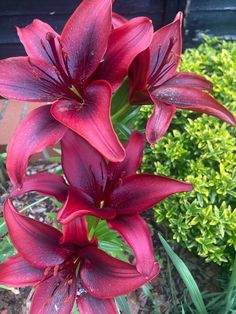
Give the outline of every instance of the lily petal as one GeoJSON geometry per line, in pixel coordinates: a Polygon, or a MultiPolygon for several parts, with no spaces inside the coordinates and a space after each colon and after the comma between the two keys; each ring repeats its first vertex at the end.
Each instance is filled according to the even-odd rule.
{"type": "Polygon", "coordinates": [[[168,129],[174,115],[176,111],[175,107],[171,105],[167,105],[160,101],[156,101],[154,97],[153,98],[155,102],[154,105],[154,110],[147,123],[146,128],[146,136],[148,141],[152,146],[159,140],[164,136],[168,129]]]}
{"type": "Polygon", "coordinates": [[[124,25],[128,20],[124,17],[115,12],[112,12],[112,23],[113,29],[115,29],[124,25]]]}
{"type": "Polygon", "coordinates": [[[98,208],[96,207],[92,198],[81,190],[74,188],[71,187],[69,190],[67,201],[60,211],[58,212],[57,219],[60,223],[65,224],[78,217],[86,215],[90,215],[103,219],[111,219],[116,216],[115,215],[115,210],[113,209],[107,208],[101,209],[103,208],[98,208]]]}
{"type": "Polygon", "coordinates": [[[212,92],[213,88],[213,86],[211,82],[206,79],[202,76],[198,75],[194,73],[188,72],[180,72],[167,81],[163,83],[163,86],[189,86],[193,87],[198,88],[201,90],[205,90],[211,92],[212,92]]]}
{"type": "Polygon", "coordinates": [[[61,93],[60,87],[60,83],[56,74],[52,67],[48,66],[48,64],[42,61],[38,60],[32,60],[27,57],[15,57],[2,60],[0,60],[0,95],[5,98],[27,101],[36,102],[34,101],[44,102],[48,102],[56,100],[61,93]]]}
{"type": "Polygon", "coordinates": [[[74,303],[76,295],[77,287],[77,281],[75,275],[67,269],[64,271],[59,271],[58,275],[45,279],[38,285],[35,291],[33,296],[30,310],[30,314],[50,314],[55,313],[66,314],[71,313],[74,303]]]}
{"type": "Polygon", "coordinates": [[[83,105],[78,103],[65,100],[58,101],[52,105],[51,110],[52,115],[63,124],[81,136],[86,140],[106,158],[112,161],[122,161],[125,156],[124,150],[112,126],[110,117],[111,97],[111,86],[105,81],[95,81],[87,87],[83,105]]]}
{"type": "MultiPolygon", "coordinates": [[[[136,131],[134,131],[130,136],[127,144],[125,147],[126,155],[125,159],[121,162],[117,163],[110,162],[108,165],[109,177],[110,181],[113,181],[115,184],[119,179],[119,178],[133,174],[135,174],[138,169],[140,168],[142,162],[143,152],[146,143],[144,135],[136,131]]],[[[110,185],[112,183],[110,182],[109,182],[110,185]]]]}
{"type": "Polygon", "coordinates": [[[59,37],[59,34],[56,33],[50,25],[41,21],[42,20],[35,19],[32,23],[23,28],[21,28],[17,27],[17,33],[19,37],[21,42],[24,46],[26,52],[29,57],[43,60],[50,63],[50,60],[43,47],[43,44],[47,50],[50,51],[48,43],[46,40],[47,33],[52,33],[55,37],[59,37]]]}
{"type": "Polygon", "coordinates": [[[114,219],[108,221],[108,225],[113,229],[119,232],[119,233],[125,240],[130,247],[131,247],[135,254],[136,260],[136,267],[139,272],[144,275],[149,276],[151,273],[155,263],[155,257],[150,232],[148,226],[142,217],[138,215],[130,215],[126,216],[121,216],[114,219]]]}
{"type": "Polygon", "coordinates": [[[40,222],[18,213],[14,207],[9,199],[4,203],[4,215],[10,238],[13,244],[22,257],[33,266],[43,268],[50,266],[54,266],[63,262],[67,256],[68,252],[59,245],[59,241],[62,235],[58,230],[50,226],[40,222]]]}
{"type": "Polygon", "coordinates": [[[190,110],[199,112],[214,116],[230,124],[235,125],[236,121],[235,117],[224,107],[216,100],[208,94],[203,92],[197,88],[190,88],[186,86],[164,86],[157,89],[152,95],[153,99],[160,100],[168,104],[171,104],[181,109],[190,110]]]}
{"type": "Polygon", "coordinates": [[[128,75],[129,77],[129,99],[132,104],[139,104],[146,103],[148,102],[147,97],[148,97],[146,90],[147,85],[148,77],[150,62],[150,49],[148,48],[136,56],[131,65],[129,69],[128,75]],[[140,93],[141,95],[143,97],[140,97],[140,93]]]}
{"type": "Polygon", "coordinates": [[[106,51],[108,39],[111,29],[111,0],[84,0],[78,7],[66,23],[61,35],[61,39],[63,47],[68,56],[68,62],[70,73],[75,82],[82,81],[86,79],[94,72],[106,51]]]}
{"type": "Polygon", "coordinates": [[[15,186],[10,194],[10,197],[22,197],[25,193],[33,191],[38,192],[42,194],[55,197],[59,202],[65,202],[67,197],[67,188],[68,188],[62,176],[56,174],[44,173],[37,173],[39,174],[35,174],[28,176],[26,176],[23,182],[22,188],[20,189],[16,188],[15,186]]]}
{"type": "Polygon", "coordinates": [[[46,105],[33,110],[27,116],[16,130],[8,147],[8,152],[6,164],[8,172],[10,178],[12,183],[18,187],[21,187],[27,166],[29,157],[33,154],[44,149],[46,146],[53,145],[61,139],[65,132],[66,128],[55,120],[50,113],[50,106],[46,105]]]}
{"type": "Polygon", "coordinates": [[[91,245],[91,243],[88,239],[88,230],[86,217],[85,216],[83,217],[78,217],[74,219],[68,223],[63,225],[62,226],[63,237],[61,239],[61,244],[68,243],[75,243],[73,244],[80,246],[78,247],[83,247],[89,245],[91,245]]]}
{"type": "Polygon", "coordinates": [[[167,80],[172,77],[175,73],[179,64],[182,50],[182,35],[181,31],[183,14],[180,11],[176,16],[173,22],[163,27],[154,33],[152,42],[150,45],[150,64],[148,84],[152,85],[160,85],[167,80]]]}
{"type": "Polygon", "coordinates": [[[107,167],[106,163],[104,159],[90,144],[77,134],[69,130],[63,137],[61,141],[62,153],[62,164],[63,170],[69,183],[73,186],[81,189],[89,195],[94,199],[96,199],[95,191],[103,191],[106,184],[107,178],[107,167]]]}
{"type": "Polygon", "coordinates": [[[119,88],[128,72],[129,67],[135,57],[149,46],[151,42],[153,34],[153,26],[149,18],[143,17],[138,17],[130,20],[122,26],[112,31],[112,32],[109,38],[108,46],[104,62],[100,66],[96,75],[96,78],[103,79],[107,80],[112,86],[113,92],[119,88]]]}
{"type": "Polygon", "coordinates": [[[44,271],[43,269],[37,268],[31,265],[27,262],[18,254],[12,256],[7,259],[1,264],[0,265],[0,284],[3,285],[13,287],[24,287],[33,285],[42,279],[44,271]]]}
{"type": "Polygon", "coordinates": [[[93,296],[99,298],[111,298],[131,292],[152,279],[159,273],[159,265],[157,264],[154,265],[152,272],[149,276],[145,276],[141,274],[137,271],[135,266],[129,264],[112,257],[104,252],[93,247],[88,247],[81,250],[81,257],[85,259],[81,266],[80,271],[80,275],[82,286],[93,296]]]}
{"type": "Polygon", "coordinates": [[[80,312],[80,313],[93,314],[118,314],[116,305],[113,299],[101,299],[95,298],[88,293],[84,292],[78,297],[77,298],[77,305],[80,312]]]}
{"type": "Polygon", "coordinates": [[[184,192],[191,191],[193,187],[192,184],[162,176],[153,175],[145,174],[141,174],[137,175],[132,175],[124,178],[121,184],[115,189],[111,195],[109,202],[109,207],[116,209],[117,215],[129,215],[136,214],[148,209],[157,204],[164,199],[173,194],[180,192],[184,192]]]}

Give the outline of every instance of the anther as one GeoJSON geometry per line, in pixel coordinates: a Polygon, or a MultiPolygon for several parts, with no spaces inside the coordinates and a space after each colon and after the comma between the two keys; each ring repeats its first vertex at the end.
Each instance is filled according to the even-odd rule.
{"type": "Polygon", "coordinates": [[[73,279],[69,279],[67,282],[68,285],[72,285],[73,281],[73,279]]]}
{"type": "Polygon", "coordinates": [[[56,276],[58,273],[60,266],[58,265],[57,264],[54,268],[53,272],[53,276],[56,276]]]}
{"type": "Polygon", "coordinates": [[[51,267],[47,267],[44,272],[44,276],[47,276],[49,273],[51,269],[51,267]]]}

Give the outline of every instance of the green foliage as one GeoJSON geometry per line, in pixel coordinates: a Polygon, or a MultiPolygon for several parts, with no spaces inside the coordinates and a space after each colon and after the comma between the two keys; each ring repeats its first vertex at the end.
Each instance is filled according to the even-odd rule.
{"type": "MultiPolygon", "coordinates": [[[[205,314],[203,313],[216,314],[225,314],[236,313],[236,301],[235,297],[236,289],[236,256],[233,265],[231,274],[227,281],[226,285],[222,291],[216,292],[209,292],[211,293],[205,291],[201,292],[196,282],[187,266],[181,258],[174,252],[170,246],[159,233],[159,238],[167,254],[168,258],[170,258],[181,278],[185,284],[186,288],[183,299],[182,309],[182,313],[205,314]],[[191,297],[191,303],[189,300],[188,295],[191,297]]],[[[179,313],[177,306],[174,309],[174,313],[179,313]]],[[[174,287],[171,291],[172,297],[174,297],[173,293],[174,287]]],[[[170,277],[171,277],[171,272],[169,273],[170,277]]]]}
{"type": "MultiPolygon", "coordinates": [[[[236,212],[235,205],[236,169],[235,138],[236,132],[234,128],[215,118],[191,112],[179,110],[176,115],[167,134],[153,149],[147,148],[143,163],[142,172],[149,172],[168,176],[192,182],[194,186],[194,191],[174,196],[166,200],[157,206],[155,210],[156,218],[158,223],[165,223],[171,230],[175,239],[191,250],[195,251],[207,261],[213,261],[219,264],[232,262],[236,248],[236,212]]],[[[232,112],[236,113],[236,43],[206,38],[204,43],[196,49],[186,50],[182,59],[181,70],[201,74],[213,82],[214,88],[213,96],[232,112]]],[[[152,106],[142,106],[138,122],[138,129],[144,128],[148,117],[152,110],[152,106]]]]}

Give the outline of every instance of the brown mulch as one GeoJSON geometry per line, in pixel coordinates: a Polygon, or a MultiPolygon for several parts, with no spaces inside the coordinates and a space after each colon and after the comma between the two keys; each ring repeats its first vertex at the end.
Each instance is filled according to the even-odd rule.
{"type": "MultiPolygon", "coordinates": [[[[168,260],[165,252],[159,240],[158,235],[159,230],[164,235],[167,240],[172,238],[164,226],[158,226],[152,216],[152,212],[150,211],[145,214],[145,218],[152,227],[152,233],[154,248],[160,257],[161,265],[161,273],[147,285],[158,305],[160,314],[172,314],[181,313],[180,307],[186,287],[179,276],[174,267],[168,260]],[[172,293],[171,289],[175,291],[176,295],[176,299],[172,299],[172,293]],[[171,272],[171,278],[168,271],[168,262],[171,272]]],[[[175,251],[184,261],[189,268],[199,286],[201,291],[215,292],[220,290],[217,280],[222,274],[222,270],[214,264],[206,264],[204,260],[182,248],[178,243],[171,246],[175,251]]],[[[30,288],[14,289],[10,291],[4,289],[0,289],[0,314],[28,314],[33,290],[30,288]]],[[[143,291],[142,288],[129,294],[127,298],[131,314],[150,314],[154,313],[152,302],[143,291]]],[[[56,211],[56,206],[49,198],[34,206],[33,208],[29,207],[26,212],[29,216],[50,224],[52,221],[44,213],[49,212],[56,211]]],[[[28,171],[29,174],[45,171],[54,171],[58,168],[58,164],[42,161],[32,164],[28,171]]],[[[43,197],[34,193],[30,193],[21,199],[16,200],[15,206],[19,209],[31,204],[43,197]]],[[[8,194],[8,192],[0,194],[0,205],[2,205],[8,194]]],[[[7,182],[7,189],[9,192],[11,188],[9,182],[7,182]]],[[[188,294],[186,299],[190,301],[188,294]]]]}

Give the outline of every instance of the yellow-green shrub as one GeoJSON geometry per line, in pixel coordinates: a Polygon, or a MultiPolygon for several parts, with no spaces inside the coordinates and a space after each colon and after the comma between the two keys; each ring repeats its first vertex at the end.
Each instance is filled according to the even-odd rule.
{"type": "MultiPolygon", "coordinates": [[[[189,250],[194,250],[208,261],[213,261],[219,264],[226,263],[232,260],[236,249],[236,212],[235,205],[236,169],[235,138],[236,132],[234,128],[215,118],[181,110],[176,115],[168,132],[161,141],[157,143],[153,150],[147,149],[144,159],[142,171],[165,175],[192,182],[195,188],[193,192],[174,196],[159,204],[155,209],[155,215],[158,223],[165,223],[172,230],[174,239],[186,246],[189,250]]],[[[236,42],[227,42],[206,38],[204,43],[196,49],[190,49],[185,51],[182,59],[181,70],[201,74],[213,82],[214,86],[213,96],[232,112],[236,113],[236,42]]],[[[139,115],[138,128],[144,128],[146,121],[152,110],[151,106],[143,106],[139,115]]]]}

